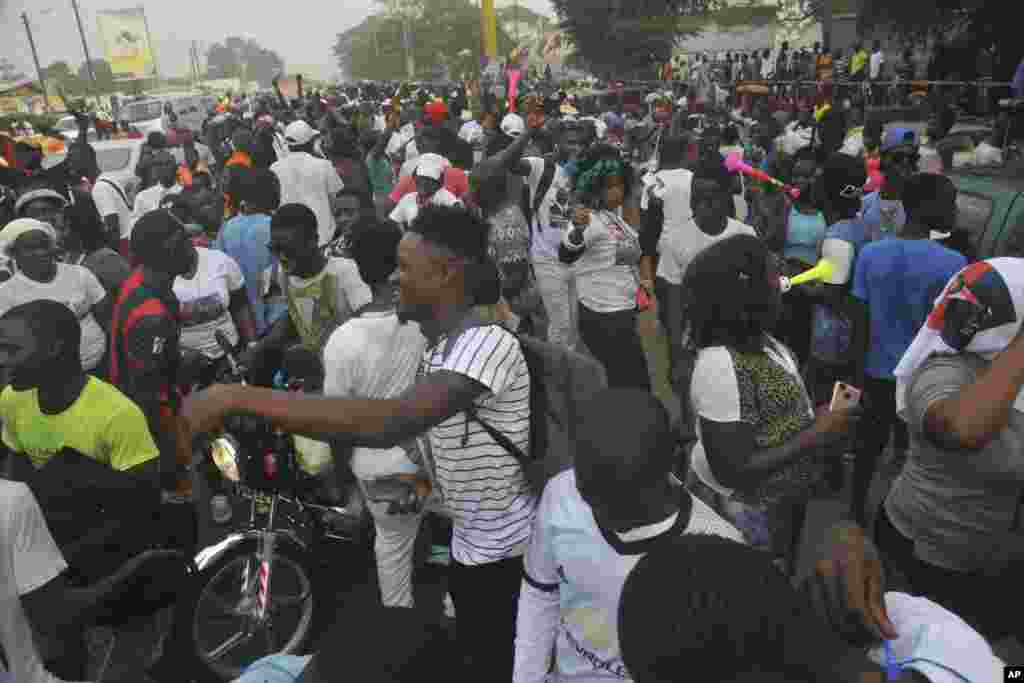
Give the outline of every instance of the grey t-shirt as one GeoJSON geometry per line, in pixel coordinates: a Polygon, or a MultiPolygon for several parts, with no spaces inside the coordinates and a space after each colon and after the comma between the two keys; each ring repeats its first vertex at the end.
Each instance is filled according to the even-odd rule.
{"type": "Polygon", "coordinates": [[[907,390],[906,415],[910,430],[911,446],[908,460],[885,501],[885,510],[896,529],[913,541],[917,557],[930,564],[957,571],[971,571],[983,568],[1004,535],[1011,531],[1024,482],[1024,413],[1011,411],[1008,426],[983,449],[975,452],[941,450],[923,436],[924,417],[929,407],[937,401],[955,396],[965,387],[973,383],[990,365],[987,360],[972,354],[934,356],[925,362],[912,378],[907,390]]]}

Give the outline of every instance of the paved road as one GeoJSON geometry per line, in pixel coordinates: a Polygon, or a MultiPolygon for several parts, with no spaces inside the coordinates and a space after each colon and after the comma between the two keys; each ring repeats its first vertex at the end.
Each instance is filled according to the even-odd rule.
{"type": "MultiPolygon", "coordinates": [[[[378,595],[375,567],[369,543],[357,544],[337,544],[326,548],[314,576],[319,618],[317,647],[339,646],[326,640],[332,625],[346,618],[346,607],[363,600],[376,600],[378,595]]],[[[797,578],[801,578],[810,572],[815,547],[828,527],[845,517],[847,490],[835,497],[812,501],[809,508],[798,560],[797,578]]],[[[667,382],[667,347],[663,336],[658,334],[654,312],[641,315],[641,333],[654,380],[654,391],[664,402],[674,418],[678,413],[678,405],[667,382]]],[[[415,581],[417,608],[423,610],[433,618],[443,619],[442,601],[446,592],[444,568],[425,565],[416,570],[415,581]]],[[[201,547],[222,539],[232,528],[214,524],[210,518],[208,510],[201,510],[200,529],[201,547]]],[[[1024,647],[1011,639],[996,644],[996,650],[1005,661],[1024,662],[1024,647]]],[[[443,542],[444,530],[426,527],[421,543],[427,545],[432,541],[426,534],[433,534],[435,541],[443,542]]],[[[872,499],[878,501],[888,487],[888,479],[880,478],[872,489],[872,499]]],[[[236,522],[249,514],[243,503],[235,508],[236,522]]],[[[138,683],[138,677],[122,681],[138,683]]]]}

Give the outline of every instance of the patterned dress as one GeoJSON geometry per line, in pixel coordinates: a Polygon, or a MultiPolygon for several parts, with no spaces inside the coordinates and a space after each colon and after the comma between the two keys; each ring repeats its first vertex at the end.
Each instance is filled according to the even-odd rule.
{"type": "MultiPolygon", "coordinates": [[[[756,445],[760,449],[775,448],[784,444],[812,425],[814,420],[811,402],[792,354],[779,344],[771,350],[758,353],[742,352],[730,349],[739,390],[741,421],[753,427],[756,445]]],[[[791,561],[794,556],[807,501],[819,491],[824,480],[825,466],[818,452],[807,454],[779,471],[753,489],[735,492],[726,512],[742,530],[751,544],[767,548],[777,555],[791,561]]]]}

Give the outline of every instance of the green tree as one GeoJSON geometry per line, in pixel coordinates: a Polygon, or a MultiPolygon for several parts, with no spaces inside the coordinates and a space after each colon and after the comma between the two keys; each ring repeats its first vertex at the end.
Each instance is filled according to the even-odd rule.
{"type": "Polygon", "coordinates": [[[87,82],[80,79],[67,62],[62,60],[58,60],[42,70],[50,87],[57,88],[70,95],[79,95],[84,94],[87,82]]]}
{"type": "Polygon", "coordinates": [[[705,17],[718,6],[720,0],[552,0],[561,28],[568,33],[574,43],[579,60],[596,73],[608,77],[635,77],[652,75],[656,66],[670,59],[674,45],[679,38],[700,32],[691,20],[695,17],[705,17]]]}
{"type": "Polygon", "coordinates": [[[274,51],[264,48],[254,41],[233,36],[227,38],[224,42],[213,44],[207,52],[207,77],[212,79],[229,78],[243,78],[247,81],[254,81],[265,87],[269,86],[273,78],[285,68],[284,60],[274,51]]]}
{"type": "MultiPolygon", "coordinates": [[[[417,78],[430,79],[437,67],[445,67],[454,78],[472,75],[478,69],[481,49],[480,9],[470,0],[412,0],[399,6],[389,5],[357,26],[339,34],[332,51],[342,72],[356,79],[385,80],[404,80],[407,76],[406,68],[405,25],[410,27],[410,41],[417,78]]],[[[499,25],[498,30],[499,55],[507,55],[513,47],[513,41],[499,25]]]]}
{"type": "MultiPolygon", "coordinates": [[[[110,93],[116,91],[116,85],[111,66],[105,59],[95,59],[91,61],[93,73],[96,79],[96,90],[100,93],[110,93]]],[[[79,67],[77,76],[80,81],[84,83],[88,83],[90,79],[89,70],[85,62],[79,67]]]]}
{"type": "Polygon", "coordinates": [[[980,49],[997,46],[994,77],[999,81],[1010,81],[1024,54],[1024,41],[1019,40],[1020,3],[989,0],[906,0],[896,3],[885,0],[861,0],[859,17],[862,33],[869,35],[877,27],[884,27],[898,35],[935,38],[940,46],[936,58],[935,71],[932,75],[942,78],[953,74],[965,79],[973,79],[976,74],[977,55],[980,49]]]}

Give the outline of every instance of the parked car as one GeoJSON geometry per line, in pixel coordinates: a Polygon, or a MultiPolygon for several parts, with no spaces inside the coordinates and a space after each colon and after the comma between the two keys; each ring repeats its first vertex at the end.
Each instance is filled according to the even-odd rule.
{"type": "MultiPolygon", "coordinates": [[[[66,141],[71,142],[75,140],[79,137],[79,129],[76,120],[74,116],[64,116],[59,119],[53,128],[62,135],[66,141]]],[[[91,142],[95,141],[97,137],[96,127],[90,126],[87,132],[87,140],[91,142]]]]}
{"type": "MultiPolygon", "coordinates": [[[[109,175],[119,182],[125,191],[130,201],[134,201],[134,197],[141,181],[135,174],[135,169],[139,161],[144,139],[131,139],[111,140],[94,142],[90,144],[96,152],[97,160],[101,173],[109,175]]],[[[49,155],[45,161],[45,166],[50,167],[56,165],[65,159],[66,153],[49,155]]],[[[181,147],[173,147],[169,149],[180,165],[184,159],[184,153],[181,147]]]]}
{"type": "Polygon", "coordinates": [[[978,259],[1002,256],[1024,256],[1024,162],[1013,162],[1003,167],[969,167],[956,169],[947,174],[958,189],[958,228],[967,231],[978,259]]]}

